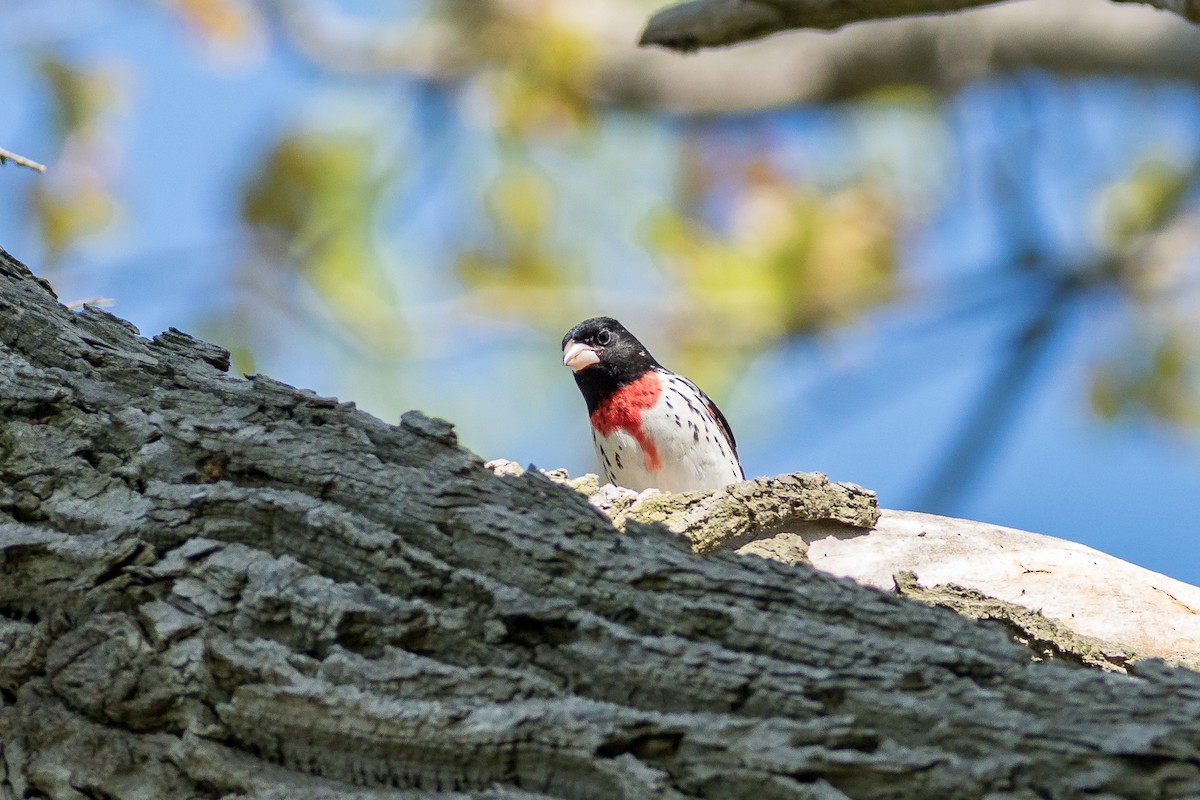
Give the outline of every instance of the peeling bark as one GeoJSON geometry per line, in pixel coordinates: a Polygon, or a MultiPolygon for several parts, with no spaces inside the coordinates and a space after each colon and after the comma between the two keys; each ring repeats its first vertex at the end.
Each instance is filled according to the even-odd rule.
{"type": "Polygon", "coordinates": [[[818,529],[801,532],[809,561],[819,569],[959,611],[973,618],[991,618],[1002,622],[1036,653],[1049,649],[1098,665],[1119,669],[1137,658],[1155,657],[1196,668],[1200,667],[1200,589],[1071,541],[973,521],[888,509],[869,531],[818,529]]]}
{"type": "Polygon", "coordinates": [[[456,443],[450,425],[412,412],[392,426],[339,402],[260,377],[232,378],[226,353],[173,330],[149,341],[105,311],[69,312],[23,267],[0,250],[0,797],[105,798],[243,797],[564,798],[877,798],[1192,797],[1200,792],[1200,675],[1145,660],[1126,677],[1055,659],[1034,664],[1004,629],[794,565],[718,552],[702,557],[660,526],[627,523],[622,533],[577,493],[538,474],[499,477],[456,443]]]}
{"type": "Polygon", "coordinates": [[[1102,641],[1076,633],[1062,623],[1049,619],[1039,612],[1020,605],[999,600],[976,590],[954,584],[945,584],[930,588],[921,585],[915,573],[901,571],[894,578],[897,593],[933,605],[950,609],[973,619],[998,621],[1010,630],[1016,639],[1039,654],[1038,658],[1064,658],[1100,668],[1123,671],[1136,655],[1102,641]]]}

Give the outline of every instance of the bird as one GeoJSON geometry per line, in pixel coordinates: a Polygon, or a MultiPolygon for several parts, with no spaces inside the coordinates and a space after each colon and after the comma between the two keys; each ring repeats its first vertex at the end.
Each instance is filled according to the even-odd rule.
{"type": "Polygon", "coordinates": [[[639,492],[652,488],[667,492],[712,491],[745,479],[730,424],[714,402],[694,382],[663,367],[639,340],[618,321],[610,317],[597,317],[585,320],[569,330],[562,340],[563,365],[571,369],[587,407],[596,453],[608,482],[639,492]]]}

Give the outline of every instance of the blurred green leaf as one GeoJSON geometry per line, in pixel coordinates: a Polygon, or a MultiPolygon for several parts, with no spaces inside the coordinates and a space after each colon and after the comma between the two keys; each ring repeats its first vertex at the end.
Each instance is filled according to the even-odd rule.
{"type": "Polygon", "coordinates": [[[1129,176],[1105,189],[1100,196],[1100,212],[1103,238],[1111,250],[1117,252],[1123,251],[1141,237],[1162,226],[1177,212],[1179,200],[1191,184],[1194,177],[1184,170],[1163,160],[1147,159],[1138,164],[1129,176]]]}
{"type": "Polygon", "coordinates": [[[748,186],[737,202],[732,230],[721,234],[673,210],[663,210],[648,224],[648,243],[697,301],[762,339],[815,330],[849,320],[894,295],[896,212],[881,192],[869,187],[856,187],[827,195],[764,178],[748,186]]]}
{"type": "Polygon", "coordinates": [[[1200,339],[1195,328],[1176,319],[1145,331],[1092,371],[1091,404],[1094,411],[1103,418],[1111,419],[1140,412],[1175,425],[1189,427],[1200,425],[1200,339]]]}
{"type": "Polygon", "coordinates": [[[528,166],[510,166],[491,186],[486,198],[488,211],[501,236],[515,243],[529,243],[545,236],[552,219],[554,198],[552,188],[544,176],[528,166]]]}
{"type": "Polygon", "coordinates": [[[52,262],[56,260],[85,237],[105,231],[119,214],[121,206],[112,188],[117,147],[103,122],[120,99],[115,72],[109,68],[76,65],[52,55],[43,55],[38,62],[38,69],[49,89],[59,155],[50,163],[47,177],[30,188],[30,207],[52,262]]]}
{"type": "Polygon", "coordinates": [[[45,55],[39,60],[38,69],[49,86],[57,133],[61,140],[85,131],[93,127],[102,113],[113,105],[118,96],[111,71],[100,68],[80,67],[51,55],[45,55]]]}
{"type": "Polygon", "coordinates": [[[592,34],[564,12],[564,6],[556,3],[538,3],[492,15],[489,24],[481,29],[480,42],[492,66],[486,81],[496,102],[498,127],[510,135],[524,136],[546,132],[569,132],[593,122],[594,82],[597,65],[597,44],[592,34]]]}
{"type": "Polygon", "coordinates": [[[719,232],[673,209],[664,209],[649,221],[646,231],[649,245],[684,290],[690,307],[709,324],[691,326],[681,346],[688,372],[717,386],[729,373],[729,368],[749,351],[757,351],[789,335],[807,333],[845,323],[895,295],[897,213],[883,192],[869,185],[851,187],[827,195],[785,182],[764,164],[749,164],[743,189],[733,203],[728,231],[719,232]]]}
{"type": "Polygon", "coordinates": [[[275,145],[243,190],[242,220],[259,234],[254,244],[262,261],[292,266],[315,290],[339,323],[360,339],[388,352],[400,341],[395,294],[372,238],[372,223],[381,188],[373,168],[375,147],[370,137],[347,134],[303,133],[284,138],[275,145]]]}
{"type": "Polygon", "coordinates": [[[456,263],[457,275],[469,292],[485,292],[490,310],[529,315],[541,305],[543,311],[552,311],[557,303],[546,304],[547,297],[558,296],[582,280],[581,270],[575,259],[552,248],[551,237],[554,223],[555,194],[551,182],[526,159],[518,157],[509,159],[501,173],[485,193],[484,204],[491,226],[491,240],[486,247],[466,248],[460,253],[456,263]]]}
{"type": "Polygon", "coordinates": [[[103,184],[85,177],[65,181],[59,173],[54,180],[35,184],[31,190],[31,202],[42,238],[52,258],[58,257],[85,236],[101,232],[107,228],[116,216],[120,207],[116,199],[103,184]]]}

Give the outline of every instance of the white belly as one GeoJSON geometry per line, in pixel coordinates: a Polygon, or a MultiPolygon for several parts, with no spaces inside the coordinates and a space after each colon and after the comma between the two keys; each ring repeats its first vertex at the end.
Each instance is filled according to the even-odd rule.
{"type": "Polygon", "coordinates": [[[606,437],[593,432],[598,458],[609,482],[638,491],[653,487],[669,492],[712,491],[742,480],[742,470],[716,419],[711,415],[703,401],[686,383],[675,378],[663,376],[663,395],[656,406],[642,412],[642,430],[645,440],[652,444],[655,453],[647,453],[637,439],[628,431],[619,428],[606,437]]]}

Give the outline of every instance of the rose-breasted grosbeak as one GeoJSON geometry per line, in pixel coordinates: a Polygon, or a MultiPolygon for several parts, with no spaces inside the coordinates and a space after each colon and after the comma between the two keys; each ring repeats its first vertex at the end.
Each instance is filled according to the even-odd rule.
{"type": "Polygon", "coordinates": [[[598,317],[579,323],[565,335],[562,344],[564,366],[570,367],[587,405],[596,451],[608,481],[638,491],[652,487],[671,492],[710,491],[745,479],[730,426],[717,406],[693,382],[662,367],[639,341],[614,318],[598,317]]]}

